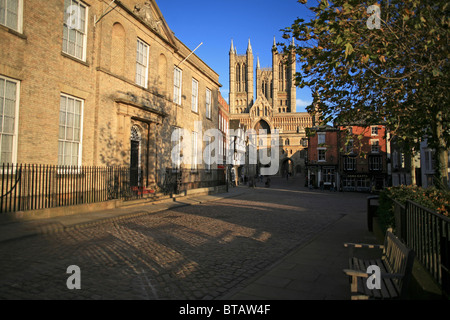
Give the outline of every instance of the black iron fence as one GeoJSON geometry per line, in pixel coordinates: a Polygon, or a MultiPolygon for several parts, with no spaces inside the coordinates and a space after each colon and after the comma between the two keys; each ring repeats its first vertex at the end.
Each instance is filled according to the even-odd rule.
{"type": "MultiPolygon", "coordinates": [[[[0,213],[35,210],[101,202],[115,199],[128,200],[142,198],[146,191],[140,186],[133,186],[129,167],[121,166],[102,167],[88,166],[67,166],[32,164],[0,164],[0,213]]],[[[166,194],[176,194],[190,189],[214,187],[226,184],[225,169],[198,170],[186,169],[175,169],[167,168],[160,184],[161,191],[166,194]]]]}
{"type": "Polygon", "coordinates": [[[414,250],[417,258],[433,277],[440,286],[447,297],[450,295],[450,218],[437,213],[414,202],[407,200],[405,206],[394,200],[394,211],[396,235],[404,241],[406,245],[414,250]]]}
{"type": "Polygon", "coordinates": [[[102,167],[42,165],[36,164],[1,164],[0,169],[0,180],[1,184],[0,191],[0,212],[11,212],[50,208],[99,202],[116,199],[128,199],[137,198],[142,195],[138,188],[130,186],[130,171],[128,167],[102,167]]]}
{"type": "Polygon", "coordinates": [[[211,170],[203,169],[186,169],[184,168],[180,169],[166,168],[165,174],[160,186],[162,191],[167,194],[172,193],[177,194],[190,189],[205,188],[215,187],[222,185],[226,185],[226,176],[225,169],[209,169],[211,170]]]}

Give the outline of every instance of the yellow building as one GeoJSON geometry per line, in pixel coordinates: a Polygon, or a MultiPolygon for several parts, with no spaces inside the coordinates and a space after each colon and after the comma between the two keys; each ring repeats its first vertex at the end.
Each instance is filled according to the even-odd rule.
{"type": "MultiPolygon", "coordinates": [[[[307,112],[296,112],[296,88],[294,80],[296,70],[295,53],[286,54],[277,52],[275,38],[272,50],[272,68],[261,68],[258,57],[256,68],[256,77],[254,75],[254,59],[251,44],[249,39],[246,55],[239,55],[232,41],[229,56],[229,71],[230,91],[229,95],[230,119],[237,120],[244,126],[257,132],[261,129],[266,130],[268,134],[273,133],[276,129],[279,133],[279,175],[293,174],[300,173],[305,167],[307,141],[305,128],[313,126],[313,117],[307,112]],[[256,87],[254,82],[256,78],[256,87]]],[[[260,171],[261,164],[257,164],[257,171],[260,171]]]]}
{"type": "MultiPolygon", "coordinates": [[[[37,0],[8,0],[0,2],[0,99],[2,127],[0,134],[0,162],[66,165],[75,166],[129,166],[131,185],[150,187],[162,180],[167,168],[175,166],[170,155],[175,143],[170,140],[175,128],[184,128],[196,138],[195,148],[199,155],[206,143],[201,138],[206,129],[217,128],[218,110],[219,76],[176,37],[167,24],[155,1],[133,0],[50,0],[45,2],[37,0]],[[201,121],[201,126],[195,124],[201,121]]],[[[204,162],[192,166],[197,170],[206,168],[204,162]]]]}

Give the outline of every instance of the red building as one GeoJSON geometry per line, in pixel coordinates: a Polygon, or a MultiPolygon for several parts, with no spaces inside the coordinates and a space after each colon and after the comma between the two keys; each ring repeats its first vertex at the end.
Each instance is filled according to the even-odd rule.
{"type": "Polygon", "coordinates": [[[327,126],[310,128],[307,133],[308,139],[308,154],[306,166],[307,170],[307,185],[312,188],[335,189],[338,184],[338,171],[339,151],[338,147],[339,137],[339,129],[329,126],[327,126]]]}
{"type": "Polygon", "coordinates": [[[316,127],[309,129],[308,136],[307,185],[313,188],[333,189],[343,191],[370,191],[374,189],[381,189],[387,185],[387,146],[385,126],[381,125],[368,126],[354,125],[338,125],[333,127],[329,126],[316,127]]]}
{"type": "Polygon", "coordinates": [[[340,132],[339,145],[340,154],[339,158],[340,188],[343,191],[370,191],[374,189],[380,189],[387,185],[387,150],[386,131],[385,126],[381,125],[366,126],[356,125],[337,126],[340,132]]]}

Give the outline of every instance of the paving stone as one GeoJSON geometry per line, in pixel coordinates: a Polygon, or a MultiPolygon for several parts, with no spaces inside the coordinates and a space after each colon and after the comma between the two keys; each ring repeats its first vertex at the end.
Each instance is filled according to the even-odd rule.
{"type": "MultiPolygon", "coordinates": [[[[289,187],[292,192],[283,191],[283,182],[273,182],[274,189],[260,188],[246,189],[244,194],[237,196],[199,204],[174,208],[149,214],[133,215],[127,218],[106,221],[64,231],[0,242],[0,269],[2,273],[0,280],[0,297],[7,299],[18,297],[22,299],[186,299],[220,299],[226,297],[237,288],[242,288],[255,277],[274,268],[275,264],[283,258],[290,258],[273,279],[259,280],[258,290],[241,292],[250,296],[293,299],[305,297],[305,293],[288,290],[283,293],[279,291],[291,283],[282,277],[285,272],[295,272],[296,265],[306,258],[302,254],[289,256],[295,248],[307,246],[314,237],[342,218],[349,210],[365,212],[366,196],[359,194],[324,193],[307,191],[301,185],[295,186],[291,178],[289,187]],[[75,292],[66,288],[66,281],[69,276],[65,271],[69,265],[78,265],[81,269],[82,289],[75,292]]],[[[326,260],[327,252],[318,252],[318,247],[312,249],[305,265],[326,260]]],[[[315,281],[315,274],[304,272],[304,281],[315,281]]],[[[331,292],[329,296],[335,297],[339,293],[331,292]]]]}

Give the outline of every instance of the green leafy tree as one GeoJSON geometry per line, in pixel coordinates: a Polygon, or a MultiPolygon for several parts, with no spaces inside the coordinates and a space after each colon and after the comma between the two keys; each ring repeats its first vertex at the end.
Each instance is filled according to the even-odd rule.
{"type": "MultiPolygon", "coordinates": [[[[337,0],[333,1],[321,0],[309,8],[314,15],[309,22],[299,18],[290,26],[283,30],[285,39],[296,38],[295,44],[284,45],[285,50],[295,50],[302,70],[296,73],[296,82],[299,87],[309,86],[314,93],[314,100],[307,110],[311,112],[318,112],[324,122],[337,121],[342,123],[358,121],[369,125],[383,122],[390,132],[412,149],[418,150],[418,144],[426,136],[429,146],[435,149],[436,179],[443,186],[447,186],[447,152],[450,140],[449,65],[449,12],[450,6],[447,0],[394,0],[378,3],[360,0],[337,0]]],[[[299,0],[303,5],[308,5],[306,0],[299,0]]]]}

